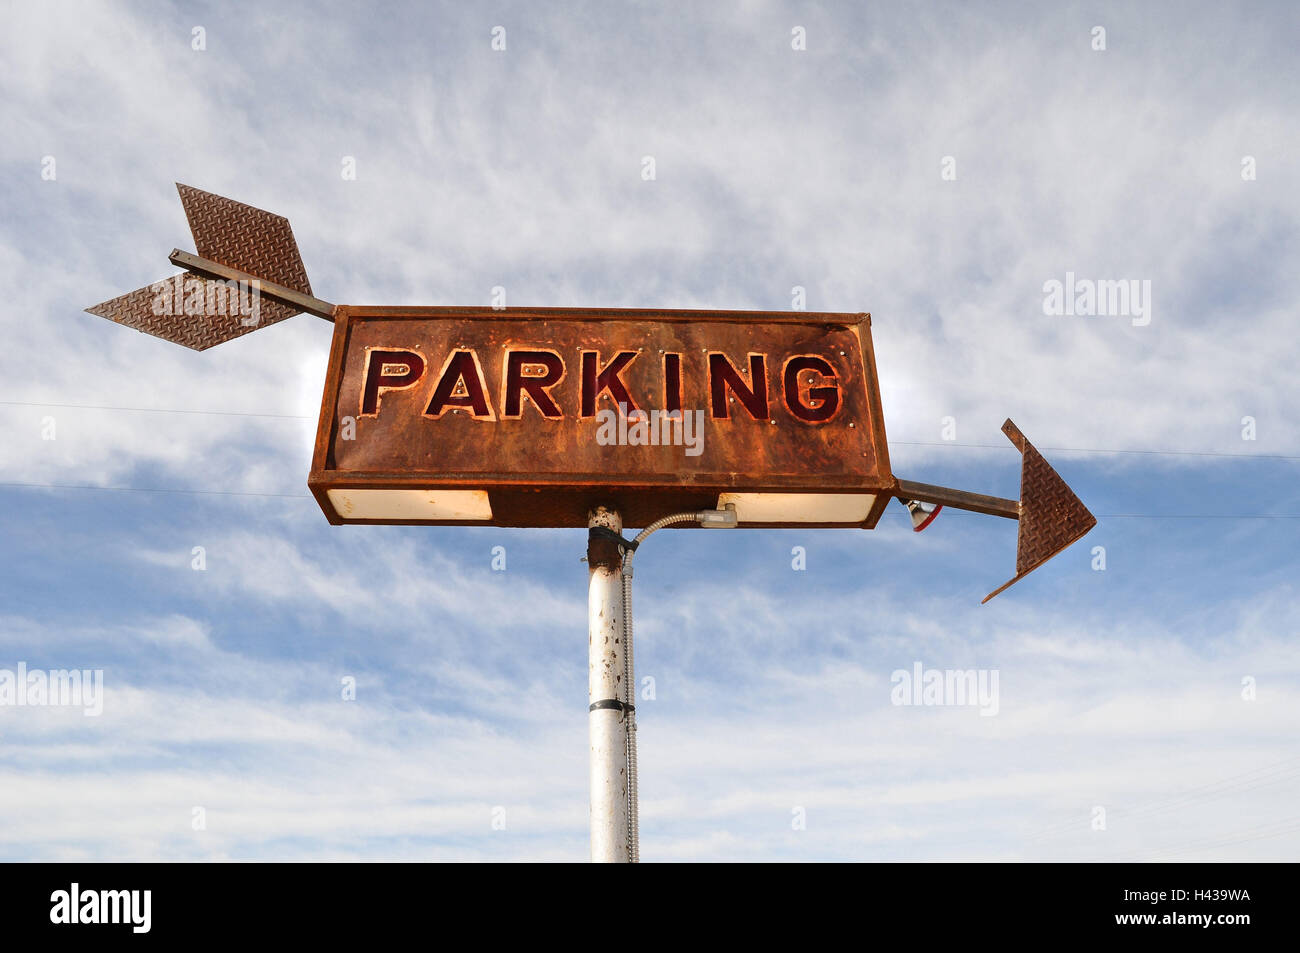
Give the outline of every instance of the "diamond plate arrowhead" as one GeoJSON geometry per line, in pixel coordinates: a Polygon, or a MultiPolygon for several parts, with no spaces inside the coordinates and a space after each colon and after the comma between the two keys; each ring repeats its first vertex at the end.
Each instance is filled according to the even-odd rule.
{"type": "Polygon", "coordinates": [[[984,598],[983,603],[988,601],[1088,533],[1096,525],[1097,520],[1053,468],[1009,418],[1002,427],[1003,431],[1022,454],[1022,467],[1016,567],[1016,574],[1011,580],[984,598]]]}

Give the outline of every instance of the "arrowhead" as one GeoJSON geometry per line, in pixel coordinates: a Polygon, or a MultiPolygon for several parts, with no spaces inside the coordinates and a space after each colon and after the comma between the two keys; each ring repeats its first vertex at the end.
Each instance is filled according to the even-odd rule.
{"type": "Polygon", "coordinates": [[[983,603],[988,601],[1082,537],[1094,527],[1097,521],[1054,469],[1009,418],[1002,427],[1003,431],[1022,454],[1022,467],[1016,573],[1012,579],[984,598],[983,603]]]}

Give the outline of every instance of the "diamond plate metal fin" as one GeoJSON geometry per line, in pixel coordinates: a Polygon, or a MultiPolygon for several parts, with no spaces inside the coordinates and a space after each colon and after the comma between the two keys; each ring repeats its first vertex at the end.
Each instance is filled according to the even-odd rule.
{"type": "Polygon", "coordinates": [[[182,184],[177,182],[177,187],[195,242],[199,256],[248,273],[263,280],[280,284],[308,295],[312,292],[289,221],[285,217],[182,184]]]}
{"type": "MultiPolygon", "coordinates": [[[[173,276],[85,309],[89,313],[195,350],[203,350],[291,317],[298,313],[295,309],[263,298],[259,302],[257,315],[241,315],[234,309],[226,308],[226,313],[210,313],[192,314],[181,313],[155,313],[166,310],[165,306],[156,306],[164,292],[171,295],[175,288],[173,276]]],[[[201,283],[206,303],[210,281],[200,276],[186,272],[184,288],[192,293],[191,279],[201,283]]]]}

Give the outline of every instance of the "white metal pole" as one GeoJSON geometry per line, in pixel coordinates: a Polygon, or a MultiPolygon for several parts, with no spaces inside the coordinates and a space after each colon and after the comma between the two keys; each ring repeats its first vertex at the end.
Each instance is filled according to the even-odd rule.
{"type": "MultiPolygon", "coordinates": [[[[629,862],[627,807],[627,748],[622,634],[623,614],[621,559],[617,541],[592,537],[588,545],[589,589],[589,708],[591,861],[596,862],[629,862]]],[[[602,506],[589,512],[589,527],[602,527],[615,533],[622,533],[621,514],[602,506]]]]}

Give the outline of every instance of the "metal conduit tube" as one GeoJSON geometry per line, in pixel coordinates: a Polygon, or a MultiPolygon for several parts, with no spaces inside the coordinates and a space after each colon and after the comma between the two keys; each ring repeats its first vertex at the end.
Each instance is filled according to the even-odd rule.
{"type": "Polygon", "coordinates": [[[640,544],[658,529],[678,523],[697,522],[706,527],[730,528],[737,525],[735,504],[727,504],[726,509],[682,512],[662,517],[643,529],[623,551],[621,582],[623,607],[624,699],[626,717],[627,777],[627,816],[628,860],[633,863],[639,862],[639,815],[633,638],[631,590],[633,556],[640,544]]]}

